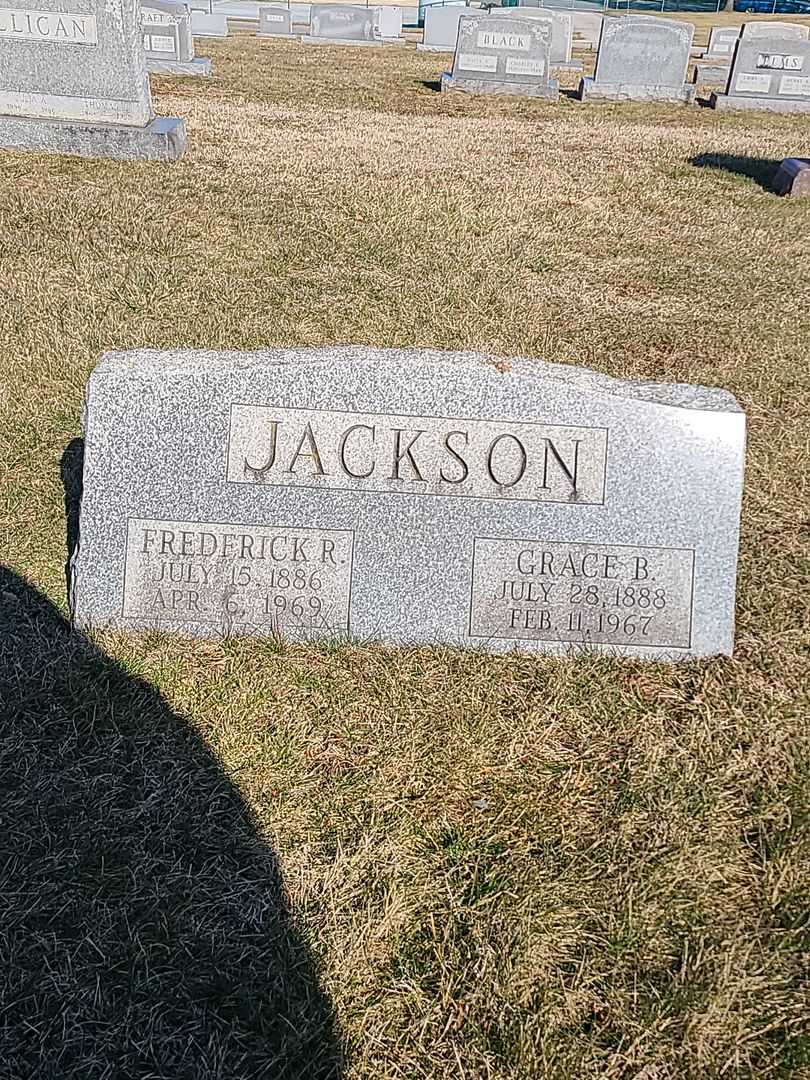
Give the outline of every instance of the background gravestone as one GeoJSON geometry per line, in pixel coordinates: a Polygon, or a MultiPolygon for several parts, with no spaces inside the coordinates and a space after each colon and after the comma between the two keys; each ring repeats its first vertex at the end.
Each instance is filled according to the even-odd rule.
{"type": "Polygon", "coordinates": [[[186,142],[184,122],[177,118],[155,118],[152,110],[137,0],[82,0],[83,13],[65,13],[61,0],[37,0],[35,8],[0,0],[0,147],[97,157],[175,160],[183,154],[186,142]]]}
{"type": "Polygon", "coordinates": [[[711,106],[718,109],[757,110],[772,112],[810,112],[810,41],[793,35],[768,37],[755,35],[741,38],[737,45],[725,94],[712,94],[710,100],[711,106]]]}
{"type": "Polygon", "coordinates": [[[289,37],[293,34],[292,23],[292,15],[289,9],[285,7],[276,7],[261,5],[259,9],[259,22],[258,37],[289,37]]]}
{"type": "Polygon", "coordinates": [[[190,8],[180,0],[141,0],[142,25],[144,48],[147,60],[147,69],[152,73],[186,76],[211,76],[211,60],[206,58],[195,59],[192,33],[190,8]]]}
{"type": "Polygon", "coordinates": [[[496,12],[500,16],[548,20],[551,25],[551,45],[550,60],[551,66],[572,70],[582,70],[583,65],[581,61],[575,61],[571,59],[572,43],[572,18],[571,13],[520,5],[514,8],[506,8],[496,12]]]}
{"type": "Polygon", "coordinates": [[[791,37],[807,40],[810,35],[810,27],[800,24],[775,21],[763,21],[745,23],[742,28],[741,38],[746,39],[758,37],[778,37],[782,38],[791,37]]]}
{"type": "Polygon", "coordinates": [[[551,24],[548,20],[520,19],[498,15],[464,15],[460,21],[452,71],[442,76],[441,91],[458,90],[480,94],[505,94],[538,97],[554,101],[558,99],[558,83],[550,77],[551,24]]]}
{"type": "Polygon", "coordinates": [[[425,8],[423,42],[417,45],[417,49],[421,51],[439,51],[454,52],[457,41],[459,20],[466,14],[471,10],[463,4],[442,6],[436,5],[425,8]]]}
{"type": "Polygon", "coordinates": [[[583,647],[650,658],[699,656],[731,651],[746,419],[731,394],[701,387],[620,382],[583,369],[534,361],[428,351],[325,348],[236,353],[142,351],[105,355],[89,379],[79,544],[72,561],[71,606],[79,627],[157,628],[207,636],[235,633],[432,643],[563,653],[583,647]]]}
{"type": "Polygon", "coordinates": [[[309,35],[305,35],[301,40],[310,44],[335,44],[368,45],[378,44],[374,28],[374,9],[353,5],[342,5],[312,4],[311,9],[309,35]]]}
{"type": "Polygon", "coordinates": [[[694,101],[695,88],[685,82],[695,26],[684,22],[641,15],[604,19],[594,77],[581,79],[579,93],[581,100],[640,101],[662,101],[683,104],[694,101]]]}
{"type": "Polygon", "coordinates": [[[375,36],[389,44],[404,44],[405,40],[402,35],[403,21],[403,13],[401,8],[396,6],[378,6],[374,9],[374,18],[375,36]]]}
{"type": "Polygon", "coordinates": [[[227,38],[228,34],[227,16],[222,13],[207,12],[192,8],[192,16],[191,23],[193,37],[227,38]]]}
{"type": "Polygon", "coordinates": [[[604,16],[595,12],[574,10],[571,12],[572,18],[572,38],[577,41],[578,46],[591,51],[598,48],[604,16]]]}
{"type": "Polygon", "coordinates": [[[711,28],[707,50],[702,55],[703,59],[716,61],[725,59],[730,61],[741,32],[742,26],[720,26],[711,28]]]}

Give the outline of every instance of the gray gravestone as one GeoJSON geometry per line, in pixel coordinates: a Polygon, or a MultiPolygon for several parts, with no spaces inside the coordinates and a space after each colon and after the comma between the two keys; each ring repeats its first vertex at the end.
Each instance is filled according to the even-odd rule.
{"type": "Polygon", "coordinates": [[[581,80],[579,93],[582,100],[636,101],[660,101],[683,104],[694,101],[695,88],[685,82],[690,55],[694,26],[685,22],[642,15],[604,19],[594,77],[581,80]]]}
{"type": "Polygon", "coordinates": [[[810,27],[800,24],[761,20],[763,21],[750,22],[743,25],[741,34],[741,38],[746,39],[762,37],[778,37],[782,38],[793,37],[806,40],[810,37],[810,27]]]}
{"type": "Polygon", "coordinates": [[[402,8],[395,6],[378,6],[374,9],[374,18],[375,36],[389,44],[404,44],[405,40],[402,35],[403,19],[402,8]]]}
{"type": "Polygon", "coordinates": [[[504,94],[530,96],[556,101],[559,93],[557,81],[550,78],[551,24],[546,20],[520,19],[491,14],[487,15],[466,15],[460,19],[452,72],[442,75],[441,91],[458,90],[480,94],[504,94]]]}
{"type": "Polygon", "coordinates": [[[195,59],[192,33],[190,8],[181,0],[141,0],[142,26],[144,48],[147,60],[147,68],[151,73],[187,76],[211,76],[211,60],[206,58],[195,59]]]}
{"type": "Polygon", "coordinates": [[[157,628],[205,636],[234,633],[431,643],[563,653],[583,648],[655,659],[731,653],[746,419],[732,396],[720,389],[617,381],[583,369],[523,359],[501,361],[473,354],[346,347],[237,353],[143,351],[105,355],[89,380],[79,545],[72,559],[71,603],[79,627],[157,628]]]}
{"type": "Polygon", "coordinates": [[[497,14],[500,16],[546,20],[551,24],[551,45],[550,60],[551,66],[572,70],[582,70],[583,65],[581,61],[575,61],[571,59],[572,43],[572,20],[571,13],[539,8],[525,5],[521,5],[517,7],[498,10],[497,14]]]}
{"type": "Polygon", "coordinates": [[[262,5],[259,9],[259,20],[258,37],[290,37],[293,32],[291,11],[287,8],[262,5]]]}
{"type": "Polygon", "coordinates": [[[731,59],[742,29],[742,26],[721,26],[711,28],[709,39],[708,48],[702,55],[702,59],[718,61],[731,59]]]}
{"type": "Polygon", "coordinates": [[[577,42],[578,46],[591,51],[598,48],[604,16],[594,12],[573,10],[572,15],[572,29],[573,39],[577,42]]]}
{"type": "Polygon", "coordinates": [[[424,25],[423,42],[416,47],[421,51],[437,51],[454,52],[457,40],[459,20],[471,10],[467,7],[460,5],[449,5],[447,6],[431,6],[426,8],[424,14],[424,25]]]}
{"type": "Polygon", "coordinates": [[[82,0],[82,13],[63,11],[61,0],[36,0],[36,7],[0,0],[0,147],[93,157],[174,160],[181,156],[186,146],[185,126],[179,118],[154,118],[140,27],[140,9],[137,0],[82,0]]]}
{"type": "Polygon", "coordinates": [[[313,4],[311,8],[310,25],[310,34],[302,37],[302,41],[309,44],[334,44],[367,45],[379,44],[374,31],[374,9],[353,5],[343,5],[313,4]]]}
{"type": "Polygon", "coordinates": [[[693,76],[693,82],[697,85],[708,85],[725,86],[727,82],[729,73],[729,68],[727,64],[702,62],[697,62],[694,67],[693,76]]]}
{"type": "Polygon", "coordinates": [[[773,112],[810,112],[810,41],[792,35],[785,37],[763,37],[755,35],[747,38],[743,36],[737,44],[725,94],[712,94],[710,100],[712,107],[720,109],[745,110],[757,110],[773,112]]]}
{"type": "Polygon", "coordinates": [[[192,33],[194,37],[226,38],[228,34],[227,16],[220,13],[207,13],[203,11],[192,9],[192,17],[191,21],[192,33]]]}

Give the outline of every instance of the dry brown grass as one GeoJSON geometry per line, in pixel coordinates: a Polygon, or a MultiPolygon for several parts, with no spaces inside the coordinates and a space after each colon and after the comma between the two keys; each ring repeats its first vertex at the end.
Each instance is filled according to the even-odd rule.
{"type": "Polygon", "coordinates": [[[345,1079],[810,1077],[808,934],[808,445],[810,290],[806,254],[810,206],[776,198],[767,187],[776,160],[806,150],[806,120],[648,106],[588,106],[440,96],[433,87],[446,58],[404,50],[313,49],[240,37],[197,50],[214,58],[214,81],[154,80],[158,111],[187,117],[190,152],[173,168],[5,155],[0,160],[0,369],[6,385],[0,436],[0,559],[63,606],[64,522],[58,460],[79,429],[83,384],[102,350],[140,345],[230,347],[347,342],[467,348],[583,363],[613,375],[725,385],[744,403],[750,425],[735,659],[671,667],[602,660],[556,661],[439,651],[195,643],[149,637],[101,639],[106,653],[79,660],[63,628],[26,643],[5,683],[2,778],[16,793],[3,835],[19,856],[6,921],[4,1044],[7,1076],[327,1077],[333,1040],[346,1044],[345,1079]],[[221,910],[264,911],[259,883],[240,879],[262,861],[240,816],[240,798],[279,864],[290,907],[282,922],[215,929],[221,910]],[[111,968],[137,950],[164,964],[154,982],[137,977],[136,1006],[98,1007],[111,968]],[[92,857],[77,878],[83,799],[94,856],[129,850],[127,888],[107,898],[92,857]],[[265,1011],[234,1006],[235,985],[258,997],[273,964],[295,964],[287,1005],[268,986],[265,1011]],[[68,935],[55,898],[41,926],[30,881],[43,873],[72,899],[68,935]],[[286,1008],[302,1034],[273,1065],[280,1038],[267,1013],[286,1008]],[[69,934],[96,941],[102,961],[74,965],[69,934]],[[143,937],[137,918],[142,908],[176,929],[143,937]],[[307,979],[332,999],[334,1034],[315,995],[305,1009],[307,979]],[[189,1039],[184,1052],[154,1019],[162,1010],[189,1039]],[[49,794],[53,825],[43,852],[41,808],[49,794]],[[75,825],[59,833],[63,802],[75,825]]]}

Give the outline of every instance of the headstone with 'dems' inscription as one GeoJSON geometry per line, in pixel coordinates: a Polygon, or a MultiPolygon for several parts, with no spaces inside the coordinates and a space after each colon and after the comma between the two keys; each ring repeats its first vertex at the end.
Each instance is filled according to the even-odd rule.
{"type": "Polygon", "coordinates": [[[710,103],[715,109],[754,110],[773,112],[810,112],[810,41],[793,35],[768,37],[757,35],[747,37],[743,35],[737,45],[725,94],[711,94],[710,103]]]}
{"type": "Polygon", "coordinates": [[[141,0],[142,25],[144,48],[147,60],[147,68],[151,73],[187,76],[211,76],[211,60],[206,58],[195,58],[191,24],[191,10],[183,0],[141,0]]]}
{"type": "Polygon", "coordinates": [[[140,22],[140,7],[137,0],[83,0],[65,12],[63,0],[32,0],[27,4],[19,0],[0,0],[0,148],[122,159],[175,160],[185,151],[186,139],[184,122],[178,118],[155,118],[152,108],[140,22]]]}
{"type": "Polygon", "coordinates": [[[557,101],[559,94],[558,82],[550,77],[551,23],[546,20],[521,19],[499,15],[466,15],[460,19],[452,72],[442,75],[441,91],[460,90],[475,94],[503,94],[528,96],[557,101]]]}
{"type": "Polygon", "coordinates": [[[90,378],[85,419],[86,439],[78,547],[71,560],[71,607],[79,627],[154,628],[197,635],[245,634],[454,645],[560,653],[585,649],[657,659],[725,654],[732,650],[737,550],[746,418],[730,393],[693,386],[621,382],[590,371],[537,361],[452,353],[348,347],[237,353],[143,351],[105,355],[90,378]]]}
{"type": "Polygon", "coordinates": [[[690,55],[694,26],[685,22],[642,15],[627,15],[619,18],[604,18],[594,76],[581,79],[579,93],[581,100],[634,101],[657,101],[682,104],[694,102],[695,87],[685,82],[690,55]]]}

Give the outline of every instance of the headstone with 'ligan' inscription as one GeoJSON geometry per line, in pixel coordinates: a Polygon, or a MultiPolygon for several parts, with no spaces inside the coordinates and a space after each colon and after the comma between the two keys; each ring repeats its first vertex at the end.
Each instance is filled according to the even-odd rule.
{"type": "Polygon", "coordinates": [[[492,14],[488,15],[465,15],[459,21],[458,34],[451,72],[442,74],[441,91],[460,90],[475,94],[504,94],[537,97],[557,102],[559,95],[558,82],[550,77],[552,28],[551,20],[522,18],[492,14]]]}
{"type": "Polygon", "coordinates": [[[0,147],[93,157],[175,160],[183,154],[186,143],[185,125],[180,118],[155,117],[152,108],[142,37],[140,4],[135,0],[0,0],[0,147]]]}
{"type": "Polygon", "coordinates": [[[72,557],[71,598],[74,621],[81,627],[155,628],[201,636],[230,634],[426,643],[559,653],[582,650],[671,659],[731,652],[745,425],[744,416],[730,393],[700,387],[621,382],[586,370],[524,359],[502,360],[471,354],[344,347],[244,353],[108,353],[94,371],[88,387],[83,488],[78,546],[72,557]]]}

